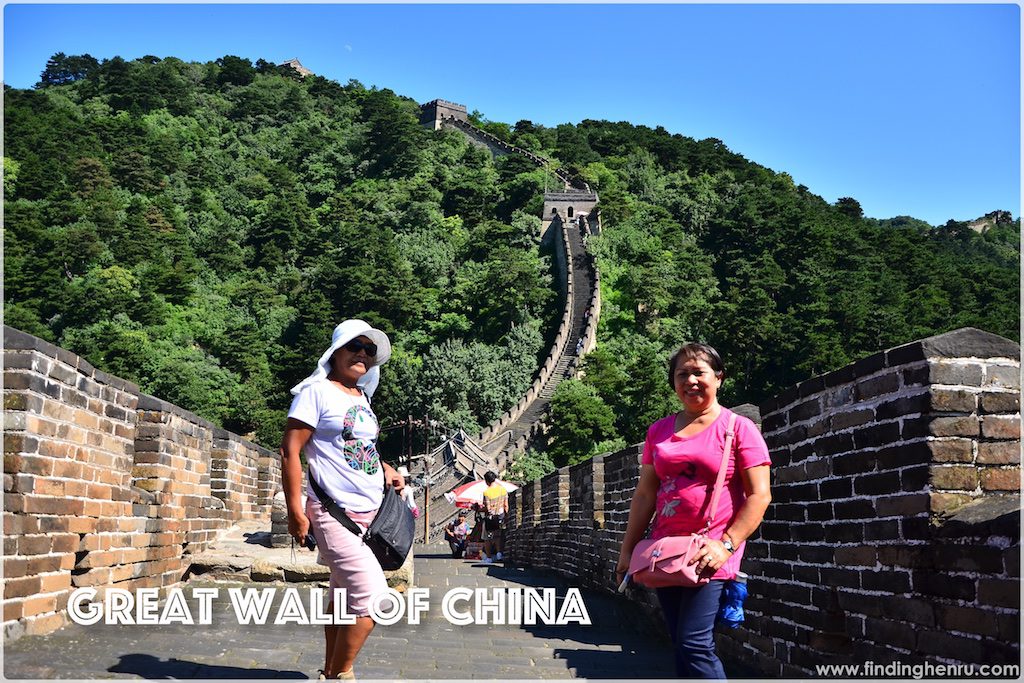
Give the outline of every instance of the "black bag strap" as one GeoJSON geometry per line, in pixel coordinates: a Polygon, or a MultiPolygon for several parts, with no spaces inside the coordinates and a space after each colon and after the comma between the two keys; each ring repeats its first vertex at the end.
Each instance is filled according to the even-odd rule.
{"type": "Polygon", "coordinates": [[[323,508],[333,517],[347,529],[354,534],[361,537],[363,533],[361,529],[345,512],[320,486],[312,474],[311,470],[307,469],[307,475],[314,492],[323,508]]]}

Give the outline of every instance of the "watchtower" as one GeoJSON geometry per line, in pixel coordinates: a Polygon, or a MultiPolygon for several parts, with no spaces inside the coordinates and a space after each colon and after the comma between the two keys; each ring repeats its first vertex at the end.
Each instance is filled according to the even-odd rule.
{"type": "Polygon", "coordinates": [[[463,105],[440,99],[436,99],[422,105],[421,112],[420,123],[433,130],[439,130],[442,126],[443,119],[455,119],[468,122],[467,107],[463,105]]]}
{"type": "Polygon", "coordinates": [[[545,192],[544,197],[544,204],[542,220],[542,235],[546,236],[551,223],[556,220],[575,224],[579,224],[581,219],[588,219],[589,232],[596,234],[600,229],[595,210],[598,204],[598,194],[591,192],[567,191],[565,192],[545,192]],[[596,216],[591,216],[592,212],[596,216]]]}

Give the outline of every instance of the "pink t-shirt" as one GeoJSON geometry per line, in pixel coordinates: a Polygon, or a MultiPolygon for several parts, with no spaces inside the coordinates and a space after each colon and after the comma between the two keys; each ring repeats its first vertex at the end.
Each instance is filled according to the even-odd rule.
{"type": "MultiPolygon", "coordinates": [[[[697,533],[704,528],[707,516],[706,511],[721,462],[730,410],[722,408],[718,417],[706,428],[696,435],[681,437],[674,434],[675,414],[654,422],[647,432],[641,463],[653,465],[661,483],[657,494],[655,523],[651,538],[697,533]]],[[[732,455],[728,461],[725,481],[709,534],[714,540],[722,537],[745,499],[741,476],[736,476],[737,467],[743,469],[770,464],[768,449],[760,431],[750,419],[737,415],[732,455]]],[[[745,543],[741,543],[729,559],[714,575],[714,579],[733,579],[741,563],[745,543]]]]}

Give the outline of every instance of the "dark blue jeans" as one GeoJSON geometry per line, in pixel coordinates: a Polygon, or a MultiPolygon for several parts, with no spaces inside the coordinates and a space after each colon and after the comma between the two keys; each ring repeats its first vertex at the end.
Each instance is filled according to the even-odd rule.
{"type": "Polygon", "coordinates": [[[699,588],[669,587],[657,589],[657,593],[675,649],[675,655],[677,675],[681,678],[714,679],[724,679],[725,675],[721,662],[716,654],[713,630],[724,584],[723,580],[713,580],[699,588]]]}

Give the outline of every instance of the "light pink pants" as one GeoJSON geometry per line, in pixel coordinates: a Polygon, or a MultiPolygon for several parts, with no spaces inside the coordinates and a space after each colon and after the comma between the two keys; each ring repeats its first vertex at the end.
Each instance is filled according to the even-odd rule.
{"type": "MultiPolygon", "coordinates": [[[[332,596],[334,588],[344,588],[347,592],[347,613],[356,616],[369,616],[372,596],[387,590],[387,582],[378,560],[360,538],[344,527],[324,509],[319,502],[311,497],[307,500],[306,511],[319,553],[318,562],[331,570],[330,587],[332,596]]],[[[364,513],[345,512],[349,517],[361,527],[366,528],[376,515],[376,511],[364,513]]]]}

